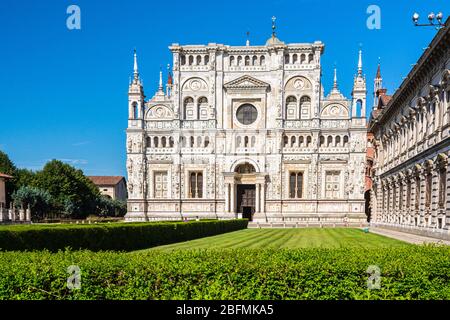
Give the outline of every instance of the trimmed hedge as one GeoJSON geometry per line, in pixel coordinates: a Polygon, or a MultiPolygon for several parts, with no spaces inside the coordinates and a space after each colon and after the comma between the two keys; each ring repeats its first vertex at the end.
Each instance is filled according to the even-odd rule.
{"type": "Polygon", "coordinates": [[[127,253],[78,251],[62,251],[53,254],[49,252],[0,252],[0,299],[189,299],[262,300],[277,299],[450,299],[450,248],[433,246],[408,246],[404,247],[371,249],[357,248],[327,249],[317,248],[298,250],[177,250],[173,251],[151,250],[127,253]],[[81,289],[70,291],[66,285],[68,277],[67,267],[75,264],[81,268],[81,289]],[[367,284],[368,277],[367,270],[370,265],[379,266],[381,273],[380,289],[368,289],[367,284]]]}
{"type": "Polygon", "coordinates": [[[104,250],[129,251],[200,238],[247,228],[248,220],[244,219],[237,220],[225,220],[181,222],[122,223],[110,224],[88,225],[27,226],[0,227],[0,250],[44,250],[55,251],[69,247],[73,249],[88,249],[94,251],[104,250]]]}

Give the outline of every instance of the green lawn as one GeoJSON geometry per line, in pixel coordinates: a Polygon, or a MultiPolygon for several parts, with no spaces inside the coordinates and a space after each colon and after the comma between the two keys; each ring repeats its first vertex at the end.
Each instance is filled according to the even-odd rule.
{"type": "Polygon", "coordinates": [[[253,249],[266,248],[279,249],[284,248],[288,249],[320,247],[325,248],[334,248],[357,247],[370,248],[408,246],[407,243],[375,234],[366,233],[359,229],[339,228],[307,228],[303,229],[247,229],[210,237],[203,238],[174,244],[161,246],[150,249],[151,250],[197,249],[243,248],[253,249]]]}

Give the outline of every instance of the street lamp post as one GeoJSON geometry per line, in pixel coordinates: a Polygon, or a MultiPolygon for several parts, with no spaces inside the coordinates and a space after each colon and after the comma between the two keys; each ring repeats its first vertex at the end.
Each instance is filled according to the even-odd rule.
{"type": "Polygon", "coordinates": [[[443,16],[442,11],[435,15],[432,11],[428,16],[429,23],[421,24],[418,23],[419,17],[420,17],[418,13],[414,13],[412,17],[413,22],[415,26],[421,26],[419,27],[426,26],[433,26],[438,30],[443,27],[444,27],[444,23],[442,22],[443,18],[443,16]]]}

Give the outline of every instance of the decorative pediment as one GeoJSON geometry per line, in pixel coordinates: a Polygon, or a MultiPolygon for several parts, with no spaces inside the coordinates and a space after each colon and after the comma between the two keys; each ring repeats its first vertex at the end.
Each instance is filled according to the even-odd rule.
{"type": "Polygon", "coordinates": [[[173,112],[170,107],[163,105],[153,105],[155,106],[151,106],[147,112],[146,120],[171,120],[175,117],[174,116],[173,112]]]}
{"type": "Polygon", "coordinates": [[[257,79],[247,75],[245,75],[233,80],[228,82],[229,83],[224,84],[224,88],[228,90],[260,90],[258,91],[264,90],[264,91],[269,89],[270,85],[269,84],[257,79]]]}

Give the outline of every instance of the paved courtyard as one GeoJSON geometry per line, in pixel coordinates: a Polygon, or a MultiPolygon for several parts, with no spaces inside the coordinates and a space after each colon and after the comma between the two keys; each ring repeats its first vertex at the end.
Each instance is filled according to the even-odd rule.
{"type": "Polygon", "coordinates": [[[385,236],[414,244],[421,244],[434,243],[441,244],[450,245],[450,241],[448,241],[417,235],[408,233],[385,229],[381,228],[375,228],[371,227],[369,232],[385,236]]]}

